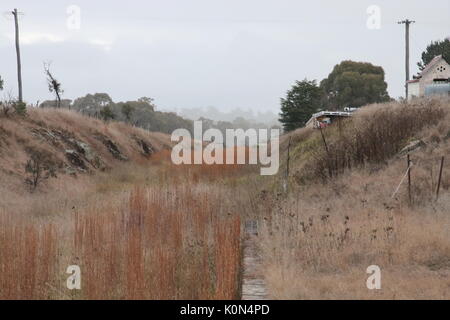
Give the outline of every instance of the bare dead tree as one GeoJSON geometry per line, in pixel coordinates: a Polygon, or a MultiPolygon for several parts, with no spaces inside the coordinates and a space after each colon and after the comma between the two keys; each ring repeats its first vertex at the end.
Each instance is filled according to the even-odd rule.
{"type": "Polygon", "coordinates": [[[63,91],[61,87],[61,83],[57,80],[54,77],[50,70],[50,63],[44,63],[44,68],[47,79],[49,90],[50,92],[55,94],[56,105],[57,109],[61,107],[61,96],[63,93],[63,91]]]}
{"type": "Polygon", "coordinates": [[[3,95],[3,99],[0,102],[0,108],[4,116],[8,116],[8,114],[12,111],[16,100],[15,99],[11,91],[9,91],[9,92],[3,95]]]}
{"type": "Polygon", "coordinates": [[[39,152],[33,151],[30,158],[27,162],[25,166],[25,171],[29,176],[25,179],[25,183],[29,185],[31,192],[35,191],[40,183],[50,178],[56,178],[56,167],[49,157],[48,155],[39,152]]]}

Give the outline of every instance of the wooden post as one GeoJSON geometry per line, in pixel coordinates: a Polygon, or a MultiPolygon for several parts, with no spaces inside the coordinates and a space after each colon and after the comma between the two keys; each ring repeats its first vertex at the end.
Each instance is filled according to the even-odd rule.
{"type": "Polygon", "coordinates": [[[287,151],[287,161],[285,177],[285,183],[284,190],[286,194],[287,194],[289,187],[289,180],[290,162],[290,154],[291,138],[292,138],[290,135],[289,139],[287,151]]]}
{"type": "Polygon", "coordinates": [[[321,127],[319,125],[319,128],[322,138],[326,151],[329,157],[329,151],[327,143],[321,127]]]}
{"type": "Polygon", "coordinates": [[[319,128],[322,138],[325,148],[325,149],[327,153],[327,162],[329,174],[330,178],[332,178],[333,174],[331,163],[330,153],[329,150],[325,137],[323,133],[322,126],[321,128],[319,124],[319,128]]]}
{"type": "Polygon", "coordinates": [[[410,156],[408,153],[407,157],[407,161],[408,179],[408,188],[409,202],[410,206],[412,202],[411,195],[411,163],[410,156]]]}
{"type": "Polygon", "coordinates": [[[291,139],[293,137],[289,137],[289,139],[287,151],[287,165],[286,174],[287,178],[289,176],[290,166],[290,155],[291,139]]]}
{"type": "Polygon", "coordinates": [[[438,200],[440,188],[442,175],[443,169],[444,160],[444,156],[442,156],[440,166],[440,168],[438,182],[436,193],[436,200],[438,200]]]}

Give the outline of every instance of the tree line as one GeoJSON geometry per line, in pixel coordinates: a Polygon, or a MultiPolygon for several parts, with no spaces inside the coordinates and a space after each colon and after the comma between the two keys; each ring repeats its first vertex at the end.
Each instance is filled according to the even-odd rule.
{"type": "Polygon", "coordinates": [[[112,121],[112,120],[125,122],[135,126],[143,128],[150,131],[161,132],[171,134],[175,129],[184,128],[192,132],[193,126],[193,122],[183,118],[172,112],[165,112],[157,111],[153,98],[143,97],[135,101],[118,102],[114,102],[112,98],[106,93],[96,93],[94,94],[87,94],[86,96],[78,98],[73,101],[66,99],[57,101],[51,100],[42,102],[39,106],[40,108],[58,107],[70,109],[91,117],[99,118],[105,121],[112,121]]]}
{"type": "Polygon", "coordinates": [[[281,106],[280,121],[283,125],[284,131],[291,131],[304,126],[313,114],[321,110],[338,110],[348,107],[357,108],[367,104],[379,102],[385,102],[390,100],[387,90],[387,85],[383,68],[368,63],[349,61],[344,61],[334,67],[328,77],[319,83],[315,80],[311,80],[305,79],[301,81],[297,81],[287,93],[285,98],[281,98],[281,106]]]}
{"type": "MultiPolygon", "coordinates": [[[[329,111],[341,110],[347,107],[357,108],[368,104],[385,102],[391,100],[387,91],[387,84],[385,80],[385,73],[382,67],[365,62],[357,62],[346,60],[335,66],[331,73],[319,83],[315,80],[311,80],[305,79],[301,81],[297,81],[281,100],[281,111],[279,120],[282,124],[285,131],[291,131],[304,126],[314,113],[323,110],[331,110],[329,111]]],[[[450,62],[450,38],[442,41],[436,41],[431,43],[422,54],[422,59],[418,64],[419,70],[423,70],[428,63],[436,56],[443,55],[444,59],[450,62]]]]}

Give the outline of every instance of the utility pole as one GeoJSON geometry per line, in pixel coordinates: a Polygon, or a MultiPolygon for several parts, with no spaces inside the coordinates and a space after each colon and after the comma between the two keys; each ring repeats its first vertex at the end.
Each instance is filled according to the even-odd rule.
{"type": "Polygon", "coordinates": [[[405,60],[406,78],[405,85],[405,98],[407,101],[408,97],[408,85],[407,81],[411,80],[410,79],[410,69],[409,71],[410,65],[409,61],[410,59],[409,55],[410,39],[409,33],[410,28],[410,24],[415,23],[415,21],[412,21],[408,19],[398,22],[398,24],[405,24],[405,45],[406,49],[405,60]]]}
{"type": "Polygon", "coordinates": [[[19,35],[19,33],[18,12],[15,8],[12,12],[15,22],[15,38],[16,46],[17,62],[18,82],[19,103],[23,103],[22,85],[21,64],[20,50],[19,35]]]}

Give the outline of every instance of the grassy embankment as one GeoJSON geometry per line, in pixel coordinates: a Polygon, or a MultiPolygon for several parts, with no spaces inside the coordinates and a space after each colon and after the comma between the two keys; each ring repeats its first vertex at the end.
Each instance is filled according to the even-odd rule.
{"type": "Polygon", "coordinates": [[[14,117],[0,119],[1,142],[0,147],[1,174],[0,225],[0,299],[137,299],[233,299],[239,297],[239,285],[241,214],[252,212],[247,200],[248,192],[239,182],[248,170],[239,166],[175,166],[171,164],[168,137],[163,135],[150,133],[118,123],[106,123],[71,112],[52,110],[34,110],[24,119],[14,117]],[[29,174],[24,169],[28,159],[34,154],[42,155],[43,168],[53,166],[58,177],[44,180],[33,190],[23,182],[29,174]],[[80,265],[82,284],[81,290],[68,290],[66,286],[66,270],[69,265],[80,265]],[[89,145],[92,152],[89,156],[77,149],[73,139],[89,145]],[[66,156],[68,147],[79,151],[75,162],[66,156]],[[143,141],[153,150],[147,154],[136,141],[143,141]],[[121,155],[111,153],[110,144],[104,141],[113,141],[121,155]]]}
{"type": "MultiPolygon", "coordinates": [[[[283,200],[269,199],[273,204],[272,213],[263,220],[262,245],[265,264],[265,275],[272,298],[283,299],[450,299],[450,102],[446,100],[423,100],[407,105],[391,103],[366,107],[349,120],[323,131],[328,148],[327,152],[319,131],[301,129],[291,134],[293,142],[291,164],[290,193],[283,200]],[[410,154],[413,164],[411,171],[411,204],[409,200],[407,183],[402,183],[397,194],[393,195],[406,171],[406,156],[397,153],[415,139],[421,139],[426,145],[410,154]],[[366,286],[367,275],[366,270],[369,265],[377,265],[381,268],[382,290],[368,290],[366,286]],[[440,158],[446,156],[439,200],[435,201],[440,158]]],[[[281,175],[271,186],[280,186],[281,175]]],[[[283,150],[288,142],[285,138],[283,150]]]]}
{"type": "Polygon", "coordinates": [[[107,124],[70,113],[40,110],[32,113],[28,120],[0,119],[0,156],[3,166],[1,173],[0,294],[1,298],[204,298],[238,298],[241,221],[251,216],[261,222],[260,241],[269,293],[274,299],[351,299],[449,298],[450,280],[450,173],[448,164],[450,152],[450,105],[449,101],[429,100],[406,105],[395,103],[366,107],[349,120],[323,131],[327,144],[326,149],[319,131],[301,129],[282,138],[281,153],[284,158],[288,136],[292,137],[289,195],[282,194],[284,166],[275,177],[259,177],[253,168],[238,166],[198,166],[176,167],[170,164],[167,138],[118,124],[107,124]],[[46,142],[37,142],[26,133],[33,126],[55,127],[70,132],[93,147],[105,163],[104,170],[93,169],[76,175],[60,174],[58,179],[48,179],[32,194],[24,183],[24,167],[28,154],[26,150],[46,149],[60,161],[67,162],[58,151],[62,148],[46,142]],[[406,170],[406,158],[397,153],[414,139],[423,139],[425,146],[411,153],[412,199],[410,204],[405,183],[392,197],[406,170]],[[82,291],[70,291],[65,287],[66,267],[72,264],[80,265],[82,272],[82,291]],[[102,144],[91,138],[99,132],[117,142],[128,161],[114,160],[102,144]],[[380,265],[382,273],[382,290],[369,291],[366,287],[366,268],[371,265],[380,265]],[[154,153],[145,156],[130,138],[137,135],[154,147],[154,153]],[[439,200],[435,200],[439,159],[446,156],[439,200]]]}

